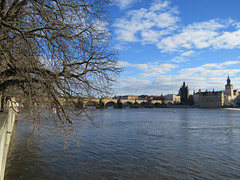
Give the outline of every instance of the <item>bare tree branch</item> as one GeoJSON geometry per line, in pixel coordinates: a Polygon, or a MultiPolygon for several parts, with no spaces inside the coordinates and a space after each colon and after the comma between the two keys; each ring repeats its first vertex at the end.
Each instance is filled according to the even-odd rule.
{"type": "MultiPolygon", "coordinates": [[[[91,0],[93,1],[82,0],[0,0],[0,90],[10,95],[14,95],[23,102],[30,113],[32,109],[41,113],[43,109],[51,111],[55,109],[60,123],[73,123],[73,119],[77,119],[71,113],[71,106],[75,103],[76,97],[86,97],[90,95],[106,95],[109,91],[109,84],[114,81],[120,70],[116,67],[117,55],[109,46],[110,36],[106,28],[107,20],[104,10],[108,5],[107,0],[91,0]]],[[[75,114],[79,115],[82,110],[75,114]]]]}

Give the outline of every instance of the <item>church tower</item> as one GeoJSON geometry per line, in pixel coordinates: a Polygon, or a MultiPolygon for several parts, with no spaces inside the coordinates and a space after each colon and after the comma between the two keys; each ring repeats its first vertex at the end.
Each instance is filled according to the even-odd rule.
{"type": "Polygon", "coordinates": [[[228,74],[227,84],[225,86],[225,94],[229,95],[231,98],[232,100],[233,98],[233,85],[231,85],[231,81],[229,77],[229,76],[228,74]]]}

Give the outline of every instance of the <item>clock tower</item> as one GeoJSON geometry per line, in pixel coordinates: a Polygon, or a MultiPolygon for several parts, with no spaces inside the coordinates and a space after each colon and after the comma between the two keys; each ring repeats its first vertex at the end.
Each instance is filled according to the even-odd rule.
{"type": "Polygon", "coordinates": [[[225,94],[229,95],[231,98],[232,100],[233,98],[233,85],[231,85],[231,81],[229,77],[229,76],[228,74],[227,84],[225,86],[225,94]]]}

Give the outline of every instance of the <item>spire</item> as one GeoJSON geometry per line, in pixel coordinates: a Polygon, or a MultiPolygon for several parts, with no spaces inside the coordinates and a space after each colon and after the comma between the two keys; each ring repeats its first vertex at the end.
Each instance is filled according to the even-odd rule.
{"type": "Polygon", "coordinates": [[[186,85],[184,81],[183,83],[183,87],[186,87],[186,85]]]}
{"type": "Polygon", "coordinates": [[[228,74],[227,85],[231,85],[231,81],[229,76],[228,74]]]}

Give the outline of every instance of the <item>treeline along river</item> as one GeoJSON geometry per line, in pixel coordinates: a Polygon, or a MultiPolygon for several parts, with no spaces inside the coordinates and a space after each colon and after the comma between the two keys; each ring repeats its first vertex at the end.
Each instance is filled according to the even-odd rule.
{"type": "Polygon", "coordinates": [[[16,123],[7,164],[5,180],[20,179],[131,179],[225,179],[240,179],[240,111],[236,109],[216,109],[212,110],[200,109],[175,109],[167,108],[165,109],[117,109],[97,110],[97,117],[95,121],[100,127],[93,126],[89,121],[77,123],[79,142],[79,149],[74,139],[71,135],[68,140],[69,144],[65,150],[61,140],[51,133],[46,142],[41,145],[36,132],[31,138],[30,152],[26,142],[30,133],[32,132],[32,123],[20,115],[19,119],[16,123]]]}

